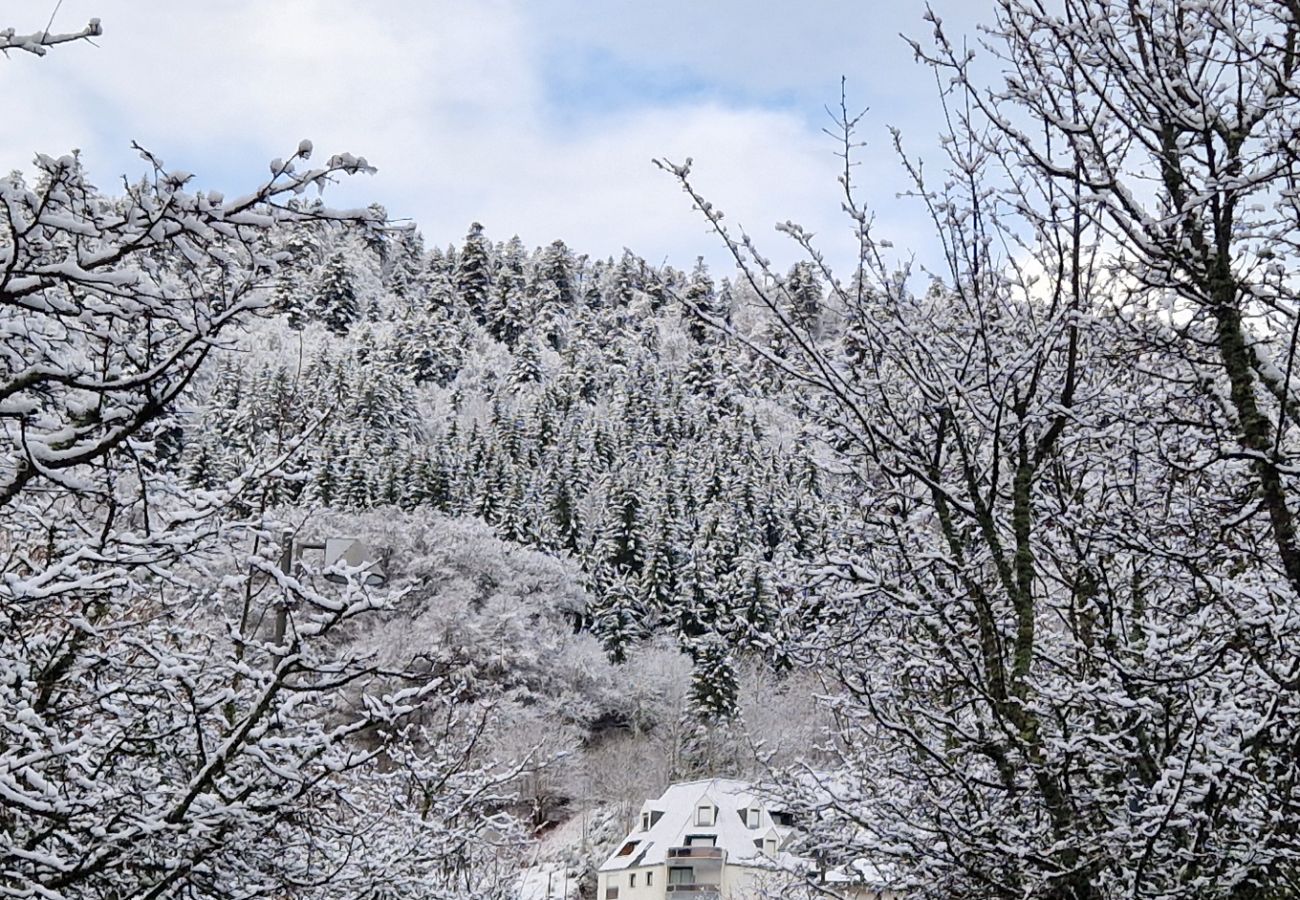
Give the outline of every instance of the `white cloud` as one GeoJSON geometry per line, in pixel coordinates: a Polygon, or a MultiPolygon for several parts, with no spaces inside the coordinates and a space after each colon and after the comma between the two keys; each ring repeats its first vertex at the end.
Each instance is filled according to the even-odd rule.
{"type": "MultiPolygon", "coordinates": [[[[101,184],[125,170],[139,171],[128,150],[132,138],[216,186],[231,190],[263,176],[265,162],[310,136],[322,152],[345,150],[365,154],[381,173],[335,192],[334,201],[348,206],[379,200],[395,215],[415,219],[431,243],[458,242],[473,219],[499,240],[517,232],[533,246],[561,237],[579,252],[616,256],[624,245],[649,258],[687,267],[698,253],[720,265],[722,249],[669,177],[652,166],[651,157],[695,158],[699,184],[734,223],[744,224],[782,264],[794,258],[770,227],[791,218],[826,236],[828,251],[846,256],[850,244],[839,206],[834,147],[803,110],[715,98],[646,101],[561,129],[548,114],[544,62],[557,45],[582,44],[625,55],[634,65],[673,64],[723,88],[744,83],[752,93],[816,90],[855,47],[850,31],[859,4],[781,5],[609,3],[597,17],[588,3],[496,0],[360,4],[331,0],[186,4],[155,0],[64,0],[57,25],[70,29],[93,15],[105,21],[100,47],[62,46],[41,61],[27,56],[4,62],[7,110],[0,151],[10,166],[23,165],[35,150],[58,153],[79,146],[101,184]]],[[[903,185],[883,135],[883,120],[869,120],[873,143],[857,176],[881,210],[882,228],[904,245],[919,235],[913,213],[893,200],[903,185]]],[[[899,116],[914,116],[898,99],[926,88],[908,85],[889,72],[876,92],[899,116]]],[[[863,46],[884,47],[883,30],[864,23],[863,46]]],[[[906,51],[895,46],[890,65],[906,59],[906,51]]],[[[43,22],[8,22],[23,30],[43,22]]]]}

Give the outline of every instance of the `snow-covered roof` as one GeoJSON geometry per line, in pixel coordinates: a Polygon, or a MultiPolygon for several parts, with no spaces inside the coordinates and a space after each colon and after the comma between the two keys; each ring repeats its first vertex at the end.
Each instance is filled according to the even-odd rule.
{"type": "MultiPolygon", "coordinates": [[[[650,814],[650,828],[643,829],[644,816],[639,815],[634,829],[599,869],[603,872],[665,864],[668,860],[668,849],[687,846],[689,836],[712,836],[717,840],[715,846],[724,850],[727,863],[757,866],[767,866],[794,861],[794,857],[780,851],[775,857],[754,844],[775,837],[779,849],[792,830],[778,824],[750,784],[736,780],[717,778],[672,784],[661,797],[645,802],[641,814],[650,814]],[[710,805],[716,809],[712,825],[698,825],[697,810],[703,805],[710,805]],[[751,808],[758,810],[757,827],[749,827],[751,808]]],[[[681,859],[682,864],[691,864],[691,859],[681,859]]]]}

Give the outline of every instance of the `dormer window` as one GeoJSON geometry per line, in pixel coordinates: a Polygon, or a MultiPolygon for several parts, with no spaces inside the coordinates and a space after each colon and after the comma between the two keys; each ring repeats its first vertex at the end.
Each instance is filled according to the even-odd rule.
{"type": "Polygon", "coordinates": [[[771,837],[764,840],[764,851],[770,856],[775,856],[777,852],[777,841],[771,837]]]}
{"type": "Polygon", "coordinates": [[[643,812],[641,815],[641,831],[648,831],[650,827],[650,816],[649,812],[643,812]]]}
{"type": "Polygon", "coordinates": [[[712,804],[701,804],[697,807],[696,820],[696,826],[714,826],[716,810],[712,804]]]}
{"type": "Polygon", "coordinates": [[[761,819],[760,810],[756,808],[749,808],[746,812],[746,826],[751,829],[755,829],[759,828],[761,819]]]}

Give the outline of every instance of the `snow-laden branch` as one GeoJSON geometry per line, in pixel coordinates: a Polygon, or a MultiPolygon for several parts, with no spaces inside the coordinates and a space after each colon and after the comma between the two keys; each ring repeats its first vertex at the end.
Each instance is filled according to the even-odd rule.
{"type": "Polygon", "coordinates": [[[291,157],[273,162],[270,178],[244,197],[229,201],[215,192],[190,192],[191,174],[167,169],[159,159],[142,150],[153,171],[148,179],[129,185],[122,201],[108,200],[87,183],[78,158],[38,156],[39,184],[32,189],[14,175],[0,182],[0,333],[7,341],[0,358],[0,507],[9,503],[35,478],[59,479],[63,471],[91,464],[166,411],[228,330],[237,327],[265,306],[259,289],[282,262],[265,237],[276,225],[313,220],[373,224],[370,211],[338,211],[296,199],[310,187],[321,188],[338,175],[373,171],[363,158],[340,153],[319,167],[306,167],[313,146],[305,140],[291,157]]]}
{"type": "Polygon", "coordinates": [[[51,46],[99,37],[104,33],[99,18],[92,18],[84,28],[77,32],[61,33],[51,32],[47,30],[18,35],[13,27],[0,30],[0,52],[6,52],[12,49],[25,51],[38,56],[45,56],[51,46]]]}

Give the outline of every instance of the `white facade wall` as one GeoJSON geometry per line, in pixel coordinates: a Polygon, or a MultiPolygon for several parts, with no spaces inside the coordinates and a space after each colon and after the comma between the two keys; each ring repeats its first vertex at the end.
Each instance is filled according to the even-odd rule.
{"type": "MultiPolygon", "coordinates": [[[[609,887],[618,887],[617,900],[689,900],[712,896],[693,892],[668,892],[668,865],[661,865],[613,872],[601,872],[598,876],[597,900],[606,900],[609,887]],[[630,877],[636,874],[636,885],[632,886],[630,877]],[[648,884],[646,875],[652,875],[648,884]]],[[[716,873],[700,872],[697,879],[718,877],[718,897],[722,900],[759,900],[764,896],[758,887],[773,874],[747,866],[725,865],[716,868],[716,873]]],[[[697,880],[697,884],[705,882],[697,880]]]]}

